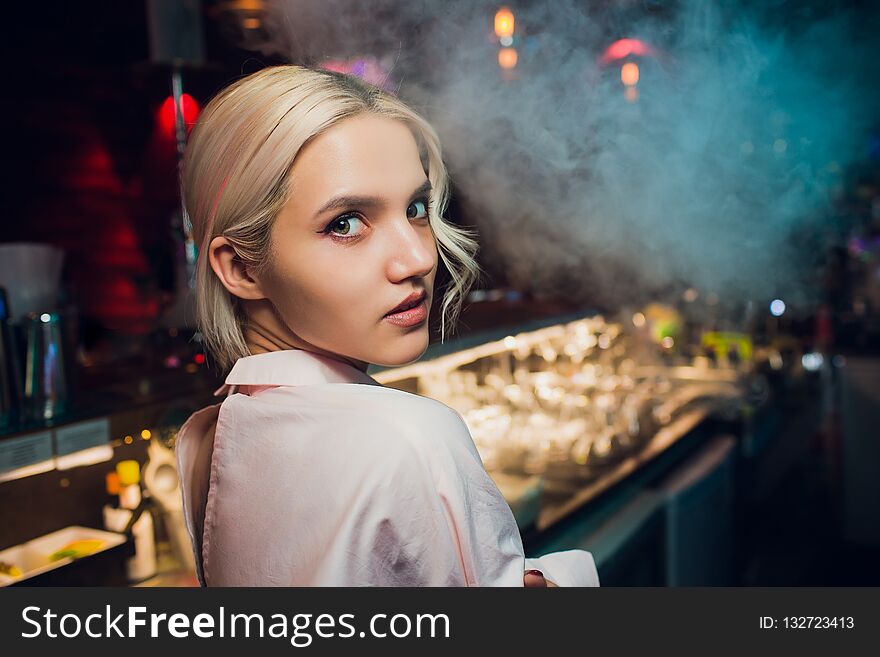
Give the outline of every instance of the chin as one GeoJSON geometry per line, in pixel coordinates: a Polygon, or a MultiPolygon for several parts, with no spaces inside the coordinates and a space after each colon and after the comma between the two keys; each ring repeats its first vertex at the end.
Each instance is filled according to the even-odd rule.
{"type": "Polygon", "coordinates": [[[396,367],[406,365],[419,359],[427,349],[429,342],[429,332],[426,322],[421,328],[405,335],[400,336],[386,342],[376,349],[369,362],[382,367],[396,367]]]}

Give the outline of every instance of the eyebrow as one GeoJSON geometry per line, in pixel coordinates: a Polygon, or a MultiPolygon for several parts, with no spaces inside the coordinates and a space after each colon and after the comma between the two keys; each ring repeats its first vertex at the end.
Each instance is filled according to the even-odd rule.
{"type": "MultiPolygon", "coordinates": [[[[331,210],[336,210],[354,206],[368,208],[374,208],[383,206],[386,200],[378,197],[364,196],[340,196],[332,199],[318,210],[315,216],[317,218],[331,210]]],[[[426,179],[410,196],[411,199],[420,195],[429,193],[432,189],[431,181],[426,179]]]]}

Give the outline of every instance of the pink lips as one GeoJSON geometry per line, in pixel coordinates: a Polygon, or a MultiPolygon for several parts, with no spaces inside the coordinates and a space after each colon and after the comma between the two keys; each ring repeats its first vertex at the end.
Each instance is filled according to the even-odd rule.
{"type": "Polygon", "coordinates": [[[428,315],[427,300],[427,294],[423,292],[421,300],[418,304],[413,307],[388,314],[383,318],[393,324],[403,327],[410,327],[418,325],[425,321],[428,315]]]}

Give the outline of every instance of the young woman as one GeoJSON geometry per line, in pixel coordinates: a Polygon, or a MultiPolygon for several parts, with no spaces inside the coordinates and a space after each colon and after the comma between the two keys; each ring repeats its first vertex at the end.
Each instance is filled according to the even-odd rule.
{"type": "Polygon", "coordinates": [[[452,276],[442,300],[442,334],[456,320],[463,298],[477,273],[475,241],[463,230],[443,220],[448,183],[436,133],[426,121],[392,95],[347,75],[295,66],[269,67],[226,88],[206,106],[190,138],[184,165],[184,198],[200,251],[197,273],[197,318],[209,353],[228,373],[224,401],[193,414],[177,435],[177,455],[187,524],[201,585],[505,586],[544,586],[538,568],[551,586],[599,585],[591,554],[576,549],[527,560],[513,514],[486,471],[460,414],[436,400],[382,386],[365,373],[369,363],[395,367],[419,359],[429,343],[428,316],[434,297],[434,279],[441,260],[452,276]]]}

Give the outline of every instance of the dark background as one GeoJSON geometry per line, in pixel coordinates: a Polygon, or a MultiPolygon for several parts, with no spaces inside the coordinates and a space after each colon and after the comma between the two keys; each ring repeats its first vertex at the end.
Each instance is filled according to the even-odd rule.
{"type": "MultiPolygon", "coordinates": [[[[149,28],[145,3],[101,0],[87,4],[54,2],[18,6],[7,14],[4,102],[7,170],[2,190],[3,213],[0,241],[44,241],[65,249],[65,292],[81,307],[86,341],[105,330],[135,335],[149,332],[174,291],[174,245],[171,218],[178,205],[175,146],[171,131],[162,125],[161,108],[170,95],[169,68],[150,63],[149,28]]],[[[223,3],[204,1],[205,66],[184,70],[184,89],[202,106],[214,93],[234,79],[268,65],[283,63],[283,58],[239,48],[235,25],[217,9],[223,3]]],[[[864,14],[864,30],[872,30],[878,15],[877,3],[866,1],[761,2],[768,19],[793,31],[843,7],[864,14]]],[[[583,3],[612,36],[636,14],[662,16],[677,4],[672,2],[603,2],[583,3]]],[[[430,45],[419,42],[424,26],[416,22],[401,35],[400,47],[410,53],[401,63],[400,78],[416,77],[429,65],[430,45]]],[[[357,46],[357,34],[334,34],[332,24],[309,41],[306,32],[297,36],[304,63],[311,63],[308,53],[320,51],[313,40],[325,39],[335,47],[357,46]]],[[[469,225],[466,200],[454,192],[449,214],[451,220],[469,225]]],[[[864,62],[866,86],[876,86],[877,58],[864,62]]],[[[504,273],[489,265],[486,287],[506,284],[504,273]]],[[[861,180],[874,184],[874,172],[855,172],[854,194],[861,180]]],[[[383,2],[384,11],[395,12],[395,2],[383,2]]],[[[371,20],[381,20],[381,11],[371,13],[371,20]]],[[[536,4],[518,1],[513,8],[536,4]]]]}

